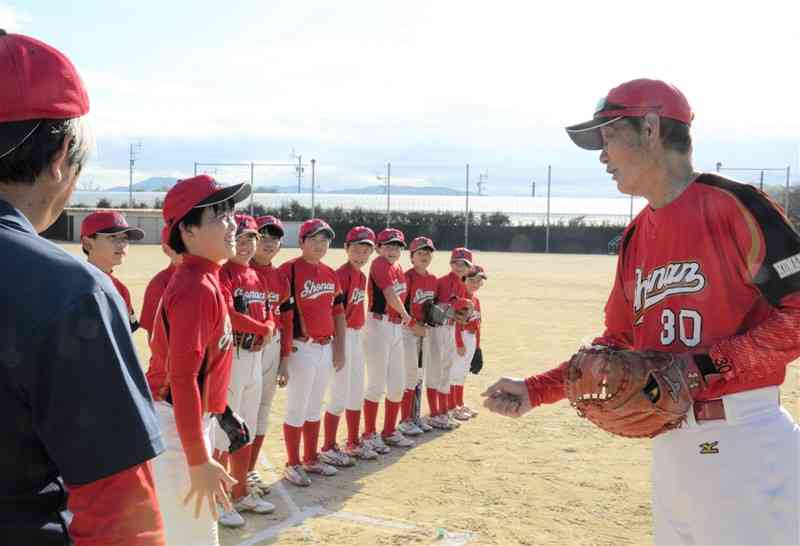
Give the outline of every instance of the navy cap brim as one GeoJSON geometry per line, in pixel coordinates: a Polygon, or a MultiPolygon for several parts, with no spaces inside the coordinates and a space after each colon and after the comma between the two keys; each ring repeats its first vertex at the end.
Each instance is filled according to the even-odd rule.
{"type": "Polygon", "coordinates": [[[193,207],[194,208],[201,208],[214,205],[233,199],[235,204],[236,203],[240,202],[250,196],[252,188],[251,188],[250,184],[246,182],[225,187],[209,196],[193,207]]]}
{"type": "Polygon", "coordinates": [[[269,235],[274,237],[278,237],[282,238],[285,234],[283,229],[278,226],[274,224],[265,224],[260,227],[258,231],[262,234],[265,232],[269,235]]]}
{"type": "Polygon", "coordinates": [[[145,232],[139,228],[133,227],[114,227],[98,231],[94,234],[109,235],[121,233],[128,233],[128,239],[134,241],[138,241],[144,238],[145,232]]]}
{"type": "Polygon", "coordinates": [[[406,243],[402,239],[396,238],[392,238],[388,240],[380,242],[380,245],[386,245],[394,243],[398,243],[404,247],[405,248],[406,247],[406,243]]]}
{"type": "Polygon", "coordinates": [[[304,235],[303,240],[308,239],[306,238],[312,237],[322,232],[326,232],[332,241],[335,237],[335,233],[331,228],[325,227],[321,227],[304,235]]]}
{"type": "Polygon", "coordinates": [[[587,150],[601,150],[603,147],[602,135],[599,129],[603,127],[622,119],[623,115],[611,118],[597,118],[581,123],[566,127],[566,131],[573,142],[578,146],[587,150]]]}

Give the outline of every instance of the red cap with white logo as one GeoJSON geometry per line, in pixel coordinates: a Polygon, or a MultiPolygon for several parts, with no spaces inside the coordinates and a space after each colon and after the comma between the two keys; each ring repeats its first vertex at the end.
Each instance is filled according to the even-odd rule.
{"type": "Polygon", "coordinates": [[[255,219],[252,216],[244,214],[236,214],[235,219],[237,224],[236,237],[239,237],[248,234],[253,234],[260,236],[257,223],[255,219]]]}
{"type": "Polygon", "coordinates": [[[400,243],[404,247],[406,246],[405,239],[403,232],[397,229],[393,228],[386,228],[378,233],[377,237],[377,241],[378,245],[384,245],[392,243],[400,243]]]}
{"type": "Polygon", "coordinates": [[[8,33],[0,28],[0,107],[0,122],[5,124],[0,143],[0,158],[10,153],[31,136],[40,125],[42,119],[71,119],[81,117],[89,112],[89,100],[87,92],[76,69],[65,55],[51,46],[28,36],[8,33]]]}
{"type": "Polygon", "coordinates": [[[138,241],[142,239],[145,235],[144,231],[136,227],[130,227],[124,216],[120,213],[116,211],[99,211],[86,216],[82,222],[81,227],[81,237],[90,237],[97,234],[106,234],[127,233],[130,240],[138,241]]]}
{"type": "Polygon", "coordinates": [[[324,232],[328,234],[331,241],[335,236],[335,232],[326,221],[318,218],[314,218],[306,221],[301,224],[298,237],[300,241],[302,241],[319,233],[324,232]]]}
{"type": "Polygon", "coordinates": [[[472,266],[473,255],[471,251],[463,247],[459,247],[452,250],[451,255],[450,262],[452,263],[457,261],[461,261],[465,262],[468,266],[472,266]]]}
{"type": "Polygon", "coordinates": [[[465,277],[469,278],[479,276],[484,279],[487,279],[487,276],[484,267],[474,264],[468,271],[465,276],[465,277]]]}
{"type": "Polygon", "coordinates": [[[435,247],[431,239],[423,236],[419,236],[412,240],[410,247],[410,252],[413,253],[418,250],[423,249],[428,249],[435,252],[435,247]]]}
{"type": "Polygon", "coordinates": [[[164,201],[162,212],[165,222],[172,228],[194,208],[201,208],[218,204],[233,198],[235,202],[239,202],[249,196],[251,189],[249,183],[242,183],[229,186],[223,186],[210,176],[203,174],[188,179],[180,180],[168,191],[164,201]]]}
{"type": "Polygon", "coordinates": [[[283,237],[285,232],[282,222],[277,217],[270,215],[266,215],[256,218],[256,221],[259,231],[263,233],[264,231],[273,236],[283,237]]]}
{"type": "Polygon", "coordinates": [[[375,245],[376,237],[374,232],[371,228],[364,226],[357,226],[350,229],[346,236],[346,242],[355,244],[362,243],[373,245],[375,245]]]}

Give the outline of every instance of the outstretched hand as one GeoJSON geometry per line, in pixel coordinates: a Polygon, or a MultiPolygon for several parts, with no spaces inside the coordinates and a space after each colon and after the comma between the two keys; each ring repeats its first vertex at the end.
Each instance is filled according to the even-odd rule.
{"type": "Polygon", "coordinates": [[[199,518],[202,508],[203,502],[207,502],[210,512],[216,521],[219,517],[216,504],[217,499],[221,502],[225,510],[232,510],[232,504],[226,492],[226,486],[234,486],[238,481],[230,476],[220,464],[212,458],[207,462],[193,466],[189,466],[189,471],[191,484],[190,489],[183,502],[187,506],[195,496],[194,517],[199,518]]]}
{"type": "Polygon", "coordinates": [[[495,413],[509,417],[516,418],[520,417],[532,409],[528,393],[527,387],[524,380],[504,377],[497,381],[488,388],[482,394],[485,398],[483,405],[489,410],[495,413]]]}

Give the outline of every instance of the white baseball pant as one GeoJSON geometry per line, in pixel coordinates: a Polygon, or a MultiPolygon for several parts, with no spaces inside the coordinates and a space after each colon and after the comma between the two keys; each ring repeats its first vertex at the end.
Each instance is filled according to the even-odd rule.
{"type": "Polygon", "coordinates": [[[276,331],[271,343],[262,349],[262,386],[261,397],[257,415],[257,422],[254,435],[265,435],[268,427],[271,408],[277,387],[277,373],[280,362],[281,354],[281,336],[279,331],[276,331]]]}
{"type": "MultiPolygon", "coordinates": [[[[219,546],[217,523],[210,511],[207,503],[203,501],[199,520],[194,517],[195,501],[184,506],[183,501],[191,486],[186,456],[177,430],[173,407],[166,402],[157,401],[154,405],[166,450],[153,460],[154,483],[164,524],[166,546],[219,546]]],[[[212,420],[207,414],[203,419],[204,441],[210,457],[211,453],[210,433],[212,420]]]]}
{"type": "Polygon", "coordinates": [[[655,545],[726,545],[730,544],[765,545],[800,545],[800,428],[779,404],[779,389],[775,386],[723,396],[726,420],[696,421],[691,411],[687,425],[654,438],[652,464],[654,539],[655,545]]]}
{"type": "Polygon", "coordinates": [[[463,331],[462,334],[465,350],[464,356],[459,356],[456,350],[450,376],[450,384],[463,386],[473,357],[476,350],[476,337],[475,333],[463,331]]]}
{"type": "Polygon", "coordinates": [[[408,329],[404,329],[402,333],[403,350],[404,358],[404,390],[414,389],[420,377],[419,358],[419,344],[421,339],[423,359],[422,371],[423,377],[430,366],[433,328],[427,328],[427,336],[421,338],[414,335],[412,331],[408,329]]]}
{"type": "Polygon", "coordinates": [[[440,393],[449,394],[450,386],[450,375],[454,360],[456,356],[455,333],[455,325],[443,325],[432,329],[431,362],[426,387],[437,389],[440,393]]]}
{"type": "Polygon", "coordinates": [[[365,367],[363,354],[361,329],[347,328],[345,334],[345,365],[340,371],[334,371],[330,386],[329,400],[327,406],[327,412],[337,416],[341,415],[345,409],[360,411],[364,398],[364,373],[365,367]]]}
{"type": "MultiPolygon", "coordinates": [[[[255,352],[239,349],[234,349],[234,355],[232,365],[231,376],[227,392],[227,405],[244,420],[250,430],[256,425],[259,406],[261,400],[262,380],[261,351],[255,352]]],[[[214,448],[220,451],[227,451],[229,446],[229,439],[215,419],[213,426],[213,436],[214,448]]],[[[251,443],[254,435],[251,431],[251,443]]]]}
{"type": "Polygon", "coordinates": [[[364,350],[367,368],[367,384],[365,398],[373,402],[379,403],[385,391],[387,399],[393,402],[398,402],[402,401],[405,379],[405,369],[401,331],[401,325],[378,319],[370,316],[367,320],[365,328],[364,350]]]}
{"type": "Polygon", "coordinates": [[[308,341],[293,340],[293,350],[287,361],[289,380],[287,387],[287,397],[285,423],[294,427],[302,427],[305,421],[320,421],[322,403],[330,378],[333,368],[331,343],[322,345],[308,341]]]}

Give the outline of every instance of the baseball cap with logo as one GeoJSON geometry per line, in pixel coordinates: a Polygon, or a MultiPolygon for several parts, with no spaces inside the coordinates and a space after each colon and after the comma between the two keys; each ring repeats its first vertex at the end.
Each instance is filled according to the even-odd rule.
{"type": "Polygon", "coordinates": [[[51,46],[28,36],[8,33],[0,28],[0,107],[0,123],[4,124],[0,135],[0,159],[13,151],[29,138],[39,127],[42,119],[70,119],[80,117],[89,112],[89,100],[87,92],[76,69],[65,55],[51,46]]]}
{"type": "Polygon", "coordinates": [[[486,274],[485,270],[481,265],[474,264],[468,271],[465,276],[465,277],[469,278],[479,276],[484,279],[488,278],[486,274]]]}
{"type": "Polygon", "coordinates": [[[404,247],[406,246],[405,239],[403,232],[397,229],[393,228],[385,228],[378,233],[377,238],[377,243],[380,245],[384,245],[392,243],[400,243],[404,247]]]}
{"type": "Polygon", "coordinates": [[[420,236],[413,239],[410,245],[410,252],[413,253],[418,250],[423,249],[428,249],[435,252],[435,247],[431,239],[424,236],[420,236]]]}
{"type": "Polygon", "coordinates": [[[363,243],[375,246],[376,237],[374,232],[371,228],[364,226],[356,226],[349,230],[346,236],[346,243],[352,243],[354,244],[363,243]]]}
{"type": "Polygon", "coordinates": [[[450,262],[462,261],[466,263],[470,267],[472,266],[472,262],[473,256],[471,251],[463,247],[459,247],[452,250],[451,255],[450,262]]]}
{"type": "Polygon", "coordinates": [[[124,216],[120,213],[116,211],[99,211],[90,214],[84,218],[81,224],[81,237],[90,237],[97,234],[108,234],[127,233],[130,240],[138,241],[142,239],[145,235],[144,231],[136,227],[130,227],[124,216]]]}
{"type": "Polygon", "coordinates": [[[274,216],[270,215],[267,215],[256,218],[256,222],[258,227],[259,232],[263,233],[265,231],[272,236],[283,237],[285,232],[282,222],[274,216]]]}
{"type": "Polygon", "coordinates": [[[306,221],[301,224],[298,237],[302,241],[309,237],[311,237],[319,233],[326,232],[331,240],[335,238],[335,232],[326,221],[318,218],[314,218],[306,221]]]}
{"type": "Polygon", "coordinates": [[[661,117],[672,119],[690,125],[694,115],[686,98],[676,87],[660,80],[644,79],[637,79],[622,84],[612,89],[598,103],[592,120],[566,127],[566,131],[575,144],[582,148],[590,150],[602,150],[601,128],[625,117],[640,117],[650,112],[656,113],[661,117]]]}
{"type": "Polygon", "coordinates": [[[235,202],[239,202],[246,198],[250,195],[251,189],[249,183],[242,183],[229,186],[223,186],[210,176],[204,174],[178,181],[167,193],[164,201],[162,213],[165,221],[170,228],[170,230],[194,208],[202,208],[218,204],[233,198],[235,202]]]}
{"type": "Polygon", "coordinates": [[[252,216],[244,214],[236,214],[235,219],[237,223],[236,238],[246,234],[253,234],[260,236],[259,230],[256,221],[252,216]]]}

